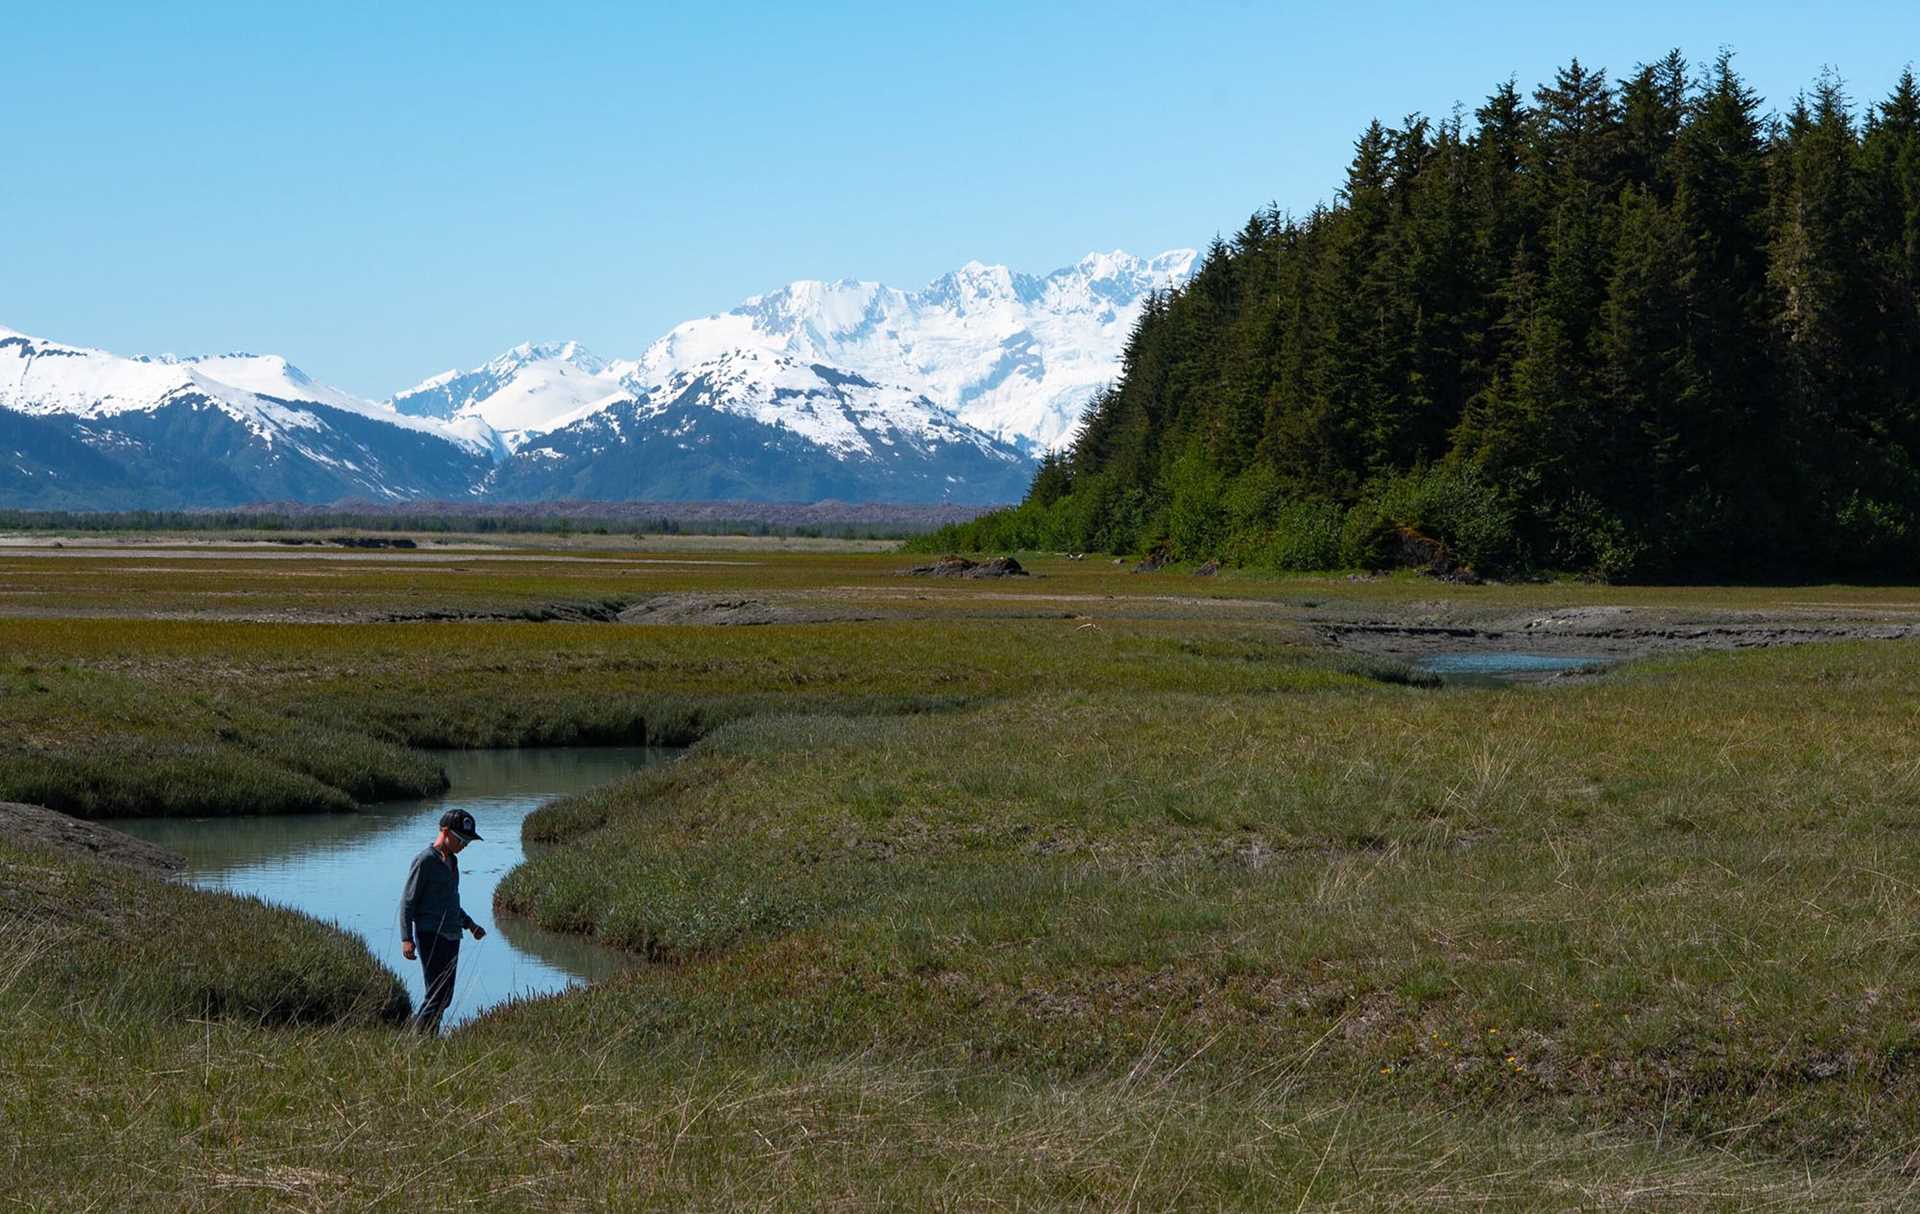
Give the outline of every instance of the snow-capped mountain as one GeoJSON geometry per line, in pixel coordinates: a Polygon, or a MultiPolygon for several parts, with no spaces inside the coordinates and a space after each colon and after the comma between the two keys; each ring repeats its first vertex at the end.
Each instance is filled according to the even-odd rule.
{"type": "Polygon", "coordinates": [[[510,449],[529,435],[549,428],[561,417],[626,390],[623,376],[633,365],[611,366],[574,341],[549,343],[524,343],[469,372],[450,370],[396,394],[387,404],[402,415],[483,423],[500,434],[510,449]]]}
{"type": "Polygon", "coordinates": [[[847,369],[875,381],[906,384],[954,412],[961,421],[1009,442],[1054,448],[1066,443],[1091,395],[1118,376],[1120,355],[1149,293],[1181,287],[1192,275],[1195,251],[1177,249],[1146,260],[1121,251],[1094,254],[1043,277],[973,262],[910,293],[869,281],[798,282],[748,300],[726,313],[680,324],[646,349],[632,378],[654,383],[731,350],[758,348],[847,369]]]}
{"type": "Polygon", "coordinates": [[[659,383],[642,386],[630,378],[628,389],[609,399],[597,399],[556,420],[544,433],[528,437],[483,486],[487,496],[510,500],[597,498],[810,501],[823,499],[987,503],[1015,500],[1024,492],[1034,467],[1024,452],[968,426],[921,394],[817,363],[749,348],[729,351],[705,363],[671,372],[659,383]]]}
{"type": "Polygon", "coordinates": [[[233,504],[270,498],[323,501],[352,496],[392,500],[463,492],[491,466],[496,439],[470,423],[455,425],[405,416],[317,383],[280,357],[239,354],[192,358],[130,358],[0,330],[0,500],[19,505],[137,506],[233,504]]]}
{"type": "Polygon", "coordinates": [[[594,406],[660,390],[676,375],[737,351],[758,350],[839,369],[879,384],[901,384],[985,433],[1033,452],[1065,443],[1093,393],[1117,377],[1122,348],[1150,293],[1177,288],[1192,275],[1194,251],[1176,250],[1146,260],[1124,252],[1097,253],[1043,277],[973,262],[911,293],[869,281],[797,282],[748,300],[730,312],[683,323],[652,343],[637,360],[602,359],[575,342],[525,343],[468,372],[447,371],[393,396],[390,406],[408,415],[483,423],[500,433],[510,449],[594,406]]]}
{"type": "Polygon", "coordinates": [[[680,324],[631,361],[601,359],[575,342],[523,344],[471,371],[442,373],[377,404],[322,384],[277,355],[127,358],[0,329],[0,504],[90,507],[225,504],[276,498],[324,502],[343,497],[706,498],[992,503],[1018,500],[1028,485],[1039,451],[1065,443],[1092,394],[1117,376],[1120,354],[1150,292],[1179,288],[1192,274],[1195,254],[1183,249],[1146,260],[1121,252],[1094,255],[1042,277],[973,262],[913,292],[856,280],[792,283],[725,313],[680,324]]]}

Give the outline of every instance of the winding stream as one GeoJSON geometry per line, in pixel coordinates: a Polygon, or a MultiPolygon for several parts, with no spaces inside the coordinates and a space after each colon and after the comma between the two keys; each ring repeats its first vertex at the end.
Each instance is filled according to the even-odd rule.
{"type": "Polygon", "coordinates": [[[400,955],[397,913],[399,893],[412,857],[433,840],[442,811],[457,806],[473,813],[483,838],[461,854],[463,906],[489,932],[485,940],[463,939],[455,996],[444,1022],[450,1028],[507,999],[543,994],[609,975],[634,964],[625,954],[491,913],[494,891],[504,874],[525,857],[520,824],[534,808],[556,797],[591,789],[677,753],[667,749],[631,747],[456,751],[440,755],[452,786],[447,793],[425,800],[378,804],[357,813],[228,818],[118,820],[105,824],[171,849],[187,857],[186,880],[203,888],[253,895],[331,921],[361,937],[404,981],[417,1006],[423,995],[420,966],[400,955]]]}

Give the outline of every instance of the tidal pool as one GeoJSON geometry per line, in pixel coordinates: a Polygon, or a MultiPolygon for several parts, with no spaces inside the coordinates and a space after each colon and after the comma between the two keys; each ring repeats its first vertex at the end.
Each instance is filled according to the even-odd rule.
{"type": "Polygon", "coordinates": [[[548,800],[601,785],[677,753],[664,748],[581,748],[444,752],[440,757],[452,787],[434,799],[376,804],[357,813],[222,818],[117,820],[105,824],[172,849],[187,858],[186,880],[199,887],[256,896],[331,921],[361,937],[404,981],[417,1007],[424,993],[420,966],[401,957],[397,901],[412,857],[435,838],[439,816],[450,807],[473,813],[482,838],[460,854],[462,906],[489,932],[485,940],[463,939],[454,999],[443,1024],[456,1025],[508,999],[543,994],[609,975],[634,964],[630,957],[575,936],[554,933],[492,913],[493,894],[503,875],[525,857],[520,825],[531,811],[548,800]]]}
{"type": "Polygon", "coordinates": [[[1413,664],[1415,670],[1436,675],[1445,683],[1456,685],[1501,685],[1543,679],[1559,673],[1603,665],[1606,659],[1589,656],[1550,655],[1493,651],[1477,651],[1434,655],[1417,659],[1413,664]]]}

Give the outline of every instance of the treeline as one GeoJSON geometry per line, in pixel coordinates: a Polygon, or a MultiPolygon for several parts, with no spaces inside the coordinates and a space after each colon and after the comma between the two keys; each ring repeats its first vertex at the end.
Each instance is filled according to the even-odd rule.
{"type": "Polygon", "coordinates": [[[1126,347],[1121,380],[1091,403],[1071,448],[1043,464],[1023,505],[944,530],[921,546],[1143,552],[1301,569],[1381,564],[1411,532],[1440,541],[1481,571],[1531,567],[1619,577],[1911,574],[1920,544],[1920,91],[1909,69],[1885,100],[1856,109],[1837,78],[1825,75],[1785,113],[1767,116],[1724,52],[1699,78],[1677,51],[1615,83],[1575,61],[1530,96],[1504,83],[1473,114],[1368,126],[1335,202],[1299,219],[1268,208],[1212,247],[1187,287],[1150,303],[1126,347]]]}

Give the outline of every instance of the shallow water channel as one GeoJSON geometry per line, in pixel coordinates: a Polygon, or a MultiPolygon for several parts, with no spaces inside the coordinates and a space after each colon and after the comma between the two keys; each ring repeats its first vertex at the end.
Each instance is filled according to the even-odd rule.
{"type": "Polygon", "coordinates": [[[1498,651],[1476,651],[1430,655],[1416,659],[1412,664],[1416,671],[1437,676],[1446,684],[1458,686],[1500,686],[1541,680],[1572,671],[1595,668],[1607,664],[1607,659],[1590,656],[1577,656],[1498,651]]]}
{"type": "Polygon", "coordinates": [[[485,940],[463,939],[454,1001],[443,1023],[458,1024],[509,998],[547,993],[611,974],[634,963],[625,954],[491,913],[494,891],[503,876],[526,856],[520,824],[533,809],[553,798],[590,789],[678,753],[662,748],[625,747],[455,751],[440,756],[452,786],[447,793],[425,800],[377,804],[357,813],[230,818],[121,820],[107,824],[181,853],[189,861],[185,879],[203,888],[255,895],[338,924],[360,937],[403,978],[417,1006],[423,994],[420,966],[401,957],[397,916],[399,894],[413,855],[432,842],[441,812],[456,806],[473,813],[482,838],[460,855],[462,906],[489,932],[485,940]]]}

